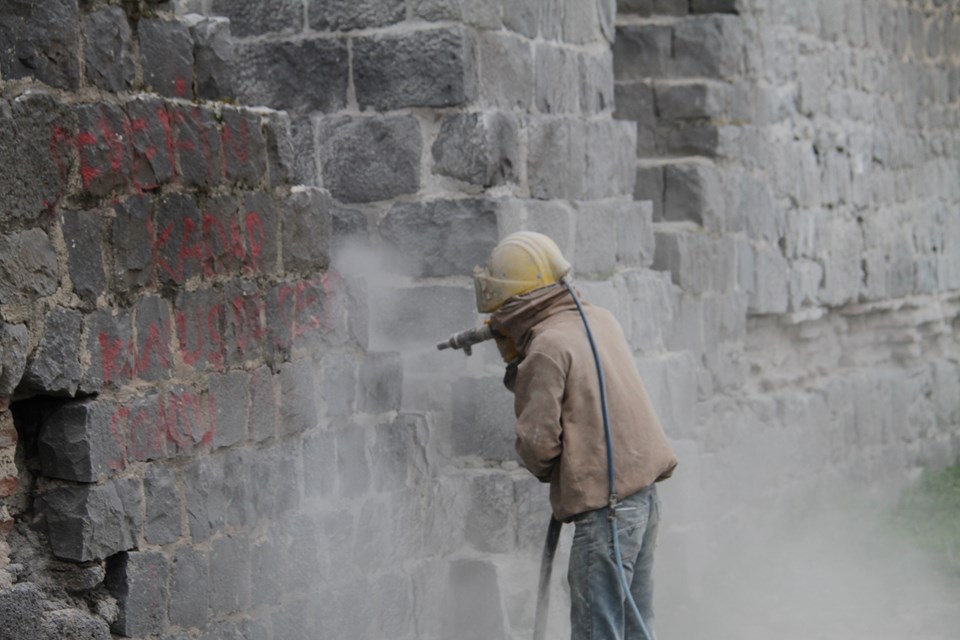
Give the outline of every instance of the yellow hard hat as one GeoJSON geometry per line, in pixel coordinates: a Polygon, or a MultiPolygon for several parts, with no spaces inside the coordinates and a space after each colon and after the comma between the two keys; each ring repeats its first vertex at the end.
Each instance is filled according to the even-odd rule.
{"type": "Polygon", "coordinates": [[[538,232],[523,231],[509,234],[494,248],[486,267],[474,267],[474,279],[478,312],[491,313],[497,310],[508,298],[526,293],[558,282],[571,271],[571,266],[564,258],[557,244],[549,237],[538,232]]]}

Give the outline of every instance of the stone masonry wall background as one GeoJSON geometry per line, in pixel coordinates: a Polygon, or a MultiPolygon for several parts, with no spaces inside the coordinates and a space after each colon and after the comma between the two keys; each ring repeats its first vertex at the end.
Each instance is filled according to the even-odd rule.
{"type": "MultiPolygon", "coordinates": [[[[139,2],[0,1],[0,168],[3,427],[0,454],[4,542],[0,546],[0,624],[12,637],[295,638],[516,638],[530,636],[539,549],[549,513],[543,488],[519,467],[512,449],[512,406],[493,347],[480,346],[472,357],[434,351],[436,341],[477,323],[469,274],[502,235],[521,228],[545,231],[571,256],[583,294],[619,316],[683,466],[662,491],[667,517],[660,557],[662,630],[696,601],[712,540],[744,533],[743,522],[778,516],[777,506],[850,482],[897,487],[923,464],[944,464],[959,454],[960,378],[956,340],[960,270],[957,7],[950,2],[791,2],[512,0],[314,0],[139,2]]],[[[558,579],[553,611],[565,607],[558,579]]]]}

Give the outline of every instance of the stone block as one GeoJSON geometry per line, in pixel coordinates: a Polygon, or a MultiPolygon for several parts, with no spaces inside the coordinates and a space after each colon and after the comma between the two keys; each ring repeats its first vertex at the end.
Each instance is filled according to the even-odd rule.
{"type": "Polygon", "coordinates": [[[579,199],[583,196],[586,167],[586,146],[585,123],[567,118],[537,118],[530,121],[528,128],[528,142],[527,173],[531,196],[540,199],[579,199]]]}
{"type": "Polygon", "coordinates": [[[405,17],[405,5],[403,0],[310,0],[307,5],[310,28],[319,31],[345,31],[375,27],[381,27],[402,21],[405,17]]]}
{"type": "Polygon", "coordinates": [[[506,638],[505,615],[501,595],[497,568],[487,560],[459,559],[450,561],[445,590],[441,596],[444,603],[440,625],[442,630],[441,637],[456,637],[462,640],[489,640],[506,638]]]}
{"type": "Polygon", "coordinates": [[[434,345],[446,336],[474,325],[479,326],[473,287],[443,286],[425,286],[399,289],[388,285],[373,285],[369,287],[370,319],[370,350],[381,351],[403,350],[406,346],[414,346],[419,349],[435,349],[434,345]]]}
{"type": "Polygon", "coordinates": [[[693,162],[672,164],[663,167],[664,182],[663,197],[663,220],[671,222],[689,221],[707,228],[717,230],[721,228],[720,213],[717,206],[720,192],[720,180],[714,165],[693,162]]]}
{"type": "Polygon", "coordinates": [[[532,44],[529,41],[508,33],[493,33],[487,32],[480,35],[478,45],[478,57],[480,68],[484,70],[478,79],[478,96],[481,103],[486,106],[507,110],[529,110],[533,103],[535,82],[532,44]]]}
{"type": "Polygon", "coordinates": [[[636,176],[634,190],[634,201],[650,201],[652,208],[652,222],[663,222],[664,176],[664,167],[660,165],[652,166],[638,166],[636,176]]]}
{"type": "Polygon", "coordinates": [[[502,0],[502,20],[505,28],[529,39],[535,39],[539,32],[541,2],[532,2],[528,0],[502,0]]]}
{"type": "Polygon", "coordinates": [[[126,149],[123,136],[127,131],[132,131],[132,126],[123,110],[113,106],[112,105],[82,105],[75,107],[78,130],[76,141],[84,193],[97,197],[104,197],[115,191],[126,191],[128,184],[128,178],[131,174],[131,159],[126,149]]]}
{"type": "Polygon", "coordinates": [[[394,204],[380,223],[380,234],[385,250],[395,252],[385,258],[393,264],[394,270],[422,277],[432,277],[470,274],[475,265],[484,263],[498,240],[496,203],[488,199],[463,199],[394,204]]]}
{"type": "Polygon", "coordinates": [[[302,32],[304,23],[304,13],[302,3],[291,0],[269,0],[253,3],[240,3],[229,0],[213,0],[211,8],[213,15],[229,18],[231,35],[238,37],[245,37],[266,34],[290,34],[302,32]]]}
{"type": "Polygon", "coordinates": [[[585,170],[583,200],[597,200],[611,197],[632,195],[634,187],[635,167],[636,128],[629,122],[611,120],[590,122],[586,125],[584,153],[584,164],[585,170]]]}
{"type": "Polygon", "coordinates": [[[501,377],[486,377],[477,379],[461,378],[451,384],[452,408],[451,444],[454,456],[477,456],[486,460],[503,461],[519,459],[514,449],[516,420],[513,409],[512,396],[503,385],[501,377]]]}
{"type": "Polygon", "coordinates": [[[663,228],[655,232],[655,249],[653,269],[670,272],[673,282],[686,292],[693,293],[702,293],[708,291],[730,291],[736,280],[736,248],[734,239],[729,237],[715,238],[698,231],[681,228],[663,228]]]}
{"type": "Polygon", "coordinates": [[[42,472],[44,476],[77,482],[94,483],[124,466],[126,453],[123,435],[115,432],[114,418],[116,406],[113,402],[102,400],[85,400],[78,402],[68,402],[58,407],[47,416],[41,427],[38,446],[42,472]]]}
{"type": "Polygon", "coordinates": [[[355,498],[366,493],[370,484],[370,467],[367,455],[366,432],[360,425],[352,424],[333,433],[336,443],[336,467],[339,486],[339,494],[344,497],[355,498]]]}
{"type": "MultiPolygon", "coordinates": [[[[607,5],[614,4],[608,0],[593,0],[589,1],[577,0],[564,0],[562,11],[563,15],[562,32],[563,42],[579,45],[588,45],[602,40],[605,34],[601,30],[601,12],[604,12],[607,5]]],[[[613,20],[605,20],[607,27],[613,20]]],[[[611,43],[613,34],[609,33],[611,43]]],[[[604,18],[609,18],[605,14],[604,18]]]]}
{"type": "Polygon", "coordinates": [[[615,95],[612,54],[609,50],[599,55],[581,54],[579,60],[580,111],[585,114],[601,113],[613,108],[615,104],[615,95]]]}
{"type": "Polygon", "coordinates": [[[175,542],[182,536],[181,517],[181,499],[175,472],[168,467],[154,464],[148,467],[143,480],[145,508],[144,538],[148,543],[161,545],[175,542]]]}
{"type": "Polygon", "coordinates": [[[132,34],[126,14],[120,6],[108,6],[84,16],[82,22],[86,76],[89,82],[100,89],[116,93],[132,88],[135,78],[135,62],[132,46],[132,34]]]}
{"type": "Polygon", "coordinates": [[[617,4],[619,13],[624,14],[631,14],[645,17],[653,15],[658,16],[682,16],[687,14],[689,10],[690,0],[618,0],[617,4]]]}
{"type": "Polygon", "coordinates": [[[77,89],[80,84],[79,30],[80,18],[77,0],[53,0],[40,3],[5,3],[0,9],[0,42],[4,43],[0,55],[0,76],[7,80],[31,78],[55,88],[71,90],[77,89]]]}
{"type": "Polygon", "coordinates": [[[213,412],[214,423],[213,448],[227,447],[245,440],[247,435],[250,375],[244,371],[233,370],[224,374],[211,376],[209,380],[209,395],[215,408],[213,412]]]}
{"type": "Polygon", "coordinates": [[[509,114],[494,112],[455,114],[444,118],[436,140],[431,149],[434,162],[433,172],[473,184],[489,187],[516,181],[519,167],[519,129],[517,119],[509,114]]]}
{"type": "Polygon", "coordinates": [[[667,275],[653,271],[624,272],[621,281],[616,283],[621,298],[622,324],[628,340],[633,348],[642,352],[656,352],[664,347],[665,336],[674,321],[674,302],[671,284],[667,275]]]}
{"type": "Polygon", "coordinates": [[[408,469],[414,466],[416,444],[415,423],[402,420],[398,420],[391,423],[380,425],[375,428],[373,444],[370,453],[371,463],[372,485],[374,490],[385,493],[401,491],[406,487],[408,478],[408,469]]]}
{"type": "MultiPolygon", "coordinates": [[[[229,344],[229,336],[225,336],[223,330],[226,309],[220,292],[215,289],[200,289],[193,291],[181,290],[175,301],[173,315],[176,325],[177,344],[179,351],[179,357],[185,365],[197,370],[222,370],[224,363],[224,337],[229,344]]],[[[161,327],[161,334],[163,324],[156,325],[161,327]]]]}
{"type": "Polygon", "coordinates": [[[575,248],[577,210],[571,207],[569,203],[556,201],[548,202],[536,200],[528,200],[522,202],[525,213],[525,225],[516,229],[506,227],[501,218],[501,237],[514,231],[527,230],[543,233],[555,241],[564,255],[572,255],[575,248]]]}
{"type": "Polygon", "coordinates": [[[720,118],[726,115],[726,87],[717,83],[699,82],[678,84],[655,84],[656,106],[657,114],[661,120],[666,122],[681,121],[715,118],[720,118]]]}
{"type": "Polygon", "coordinates": [[[411,0],[412,16],[430,21],[452,21],[459,22],[485,30],[498,30],[501,26],[500,6],[498,2],[475,2],[471,0],[411,0]]]}
{"type": "Polygon", "coordinates": [[[577,113],[579,105],[580,89],[579,60],[575,52],[552,44],[543,43],[535,45],[535,72],[534,76],[535,86],[535,104],[540,113],[551,114],[577,113]]]}
{"type": "Polygon", "coordinates": [[[618,263],[625,266],[638,266],[649,267],[653,261],[654,251],[653,208],[651,202],[634,202],[632,203],[618,203],[609,205],[612,209],[617,232],[617,250],[616,254],[618,263]]]}
{"type": "Polygon", "coordinates": [[[709,14],[697,18],[693,18],[679,22],[673,29],[672,51],[673,59],[669,68],[671,75],[683,77],[714,78],[728,78],[739,74],[742,64],[741,55],[744,39],[743,22],[738,16],[722,14],[709,14]]]}
{"type": "Polygon", "coordinates": [[[48,612],[43,617],[43,623],[39,630],[41,640],[111,640],[110,628],[103,619],[77,609],[62,609],[48,612]]]}
{"type": "Polygon", "coordinates": [[[230,65],[234,55],[231,33],[231,22],[226,18],[218,16],[208,17],[190,14],[182,20],[189,26],[194,45],[194,59],[196,79],[196,93],[199,98],[209,100],[225,99],[233,95],[232,75],[230,65]]]}
{"type": "Polygon", "coordinates": [[[673,32],[671,26],[652,24],[650,25],[635,25],[618,27],[613,48],[614,76],[617,82],[642,80],[666,76],[671,63],[673,32]]]}
{"type": "Polygon", "coordinates": [[[606,202],[600,203],[587,202],[577,204],[578,213],[574,255],[572,260],[578,276],[596,279],[603,279],[612,275],[617,261],[618,215],[622,206],[633,206],[633,203],[615,203],[611,205],[606,202]]]}
{"type": "Polygon", "coordinates": [[[85,392],[97,392],[106,387],[119,387],[133,377],[136,365],[136,355],[132,335],[132,315],[128,312],[118,312],[112,309],[104,309],[93,312],[85,318],[87,341],[86,348],[90,356],[90,363],[85,369],[81,383],[81,389],[85,392]]]}
{"type": "Polygon", "coordinates": [[[671,439],[678,439],[695,433],[697,427],[694,410],[698,396],[698,384],[697,377],[698,369],[696,356],[691,351],[679,351],[673,353],[639,359],[637,365],[642,381],[664,430],[671,439]]]}
{"type": "Polygon", "coordinates": [[[319,38],[285,42],[252,42],[235,45],[235,55],[233,67],[233,85],[240,102],[303,113],[318,111],[336,111],[345,108],[348,82],[348,53],[346,41],[319,38]]]}
{"type": "Polygon", "coordinates": [[[420,159],[422,143],[419,124],[415,118],[409,116],[395,117],[354,117],[342,116],[318,121],[317,128],[321,172],[325,186],[338,201],[345,202],[369,202],[388,199],[404,194],[415,193],[420,187],[420,159]]]}
{"type": "Polygon", "coordinates": [[[198,106],[184,107],[170,105],[168,110],[179,166],[180,179],[184,185],[201,189],[210,189],[221,183],[225,173],[221,165],[221,134],[213,112],[198,106]]]}
{"type": "Polygon", "coordinates": [[[322,385],[322,390],[327,416],[344,417],[354,414],[357,404],[357,394],[358,374],[356,358],[350,355],[335,352],[324,357],[321,367],[322,385]]]}
{"type": "Polygon", "coordinates": [[[40,93],[28,93],[9,102],[0,101],[0,136],[5,142],[0,149],[0,192],[4,193],[4,218],[34,220],[43,212],[56,205],[67,194],[69,178],[76,162],[74,133],[76,128],[75,114],[50,96],[40,93]]]}
{"type": "Polygon", "coordinates": [[[672,127],[661,127],[657,129],[655,142],[659,155],[684,156],[703,156],[711,158],[720,156],[724,156],[723,142],[721,131],[718,127],[708,124],[699,124],[694,126],[672,127]]]}
{"type": "Polygon", "coordinates": [[[305,437],[303,445],[304,477],[304,494],[311,497],[324,497],[330,495],[337,485],[337,466],[336,433],[329,431],[314,431],[305,437]]]}
{"type": "MultiPolygon", "coordinates": [[[[243,448],[238,448],[228,452],[224,465],[224,492],[227,503],[227,527],[248,527],[255,524],[260,515],[256,509],[253,494],[258,490],[254,483],[254,479],[249,472],[256,459],[255,451],[243,448]]],[[[294,467],[285,471],[292,475],[296,475],[297,471],[294,467]]]]}
{"type": "Polygon", "coordinates": [[[691,0],[690,5],[690,12],[694,14],[717,13],[723,13],[738,14],[739,10],[737,0],[691,0]]]}
{"type": "Polygon", "coordinates": [[[228,536],[214,541],[210,554],[210,582],[209,599],[211,611],[215,616],[243,611],[249,605],[251,585],[250,564],[250,541],[243,537],[228,536]]]}
{"type": "Polygon", "coordinates": [[[210,589],[207,555],[190,546],[177,549],[170,568],[170,594],[168,610],[169,624],[184,627],[204,627],[209,619],[208,604],[210,589]]]}
{"type": "Polygon", "coordinates": [[[362,360],[359,366],[359,383],[358,410],[365,413],[381,413],[400,410],[401,396],[403,385],[403,368],[399,353],[392,353],[372,353],[362,360]]]}
{"type": "Polygon", "coordinates": [[[206,540],[212,535],[222,530],[226,522],[227,514],[227,501],[225,493],[223,460],[218,457],[197,458],[185,471],[184,481],[187,518],[191,536],[195,543],[206,540]]]}
{"type": "Polygon", "coordinates": [[[790,267],[779,248],[764,244],[755,248],[754,256],[755,264],[755,282],[750,297],[749,309],[752,314],[786,313],[788,305],[789,295],[790,267]]]}
{"type": "Polygon", "coordinates": [[[35,640],[37,636],[37,626],[44,614],[44,608],[43,595],[35,584],[28,582],[22,582],[5,589],[0,590],[0,624],[5,636],[11,640],[35,640]]]}
{"type": "MultiPolygon", "coordinates": [[[[135,191],[152,191],[172,181],[175,176],[175,148],[172,144],[171,120],[164,101],[150,96],[140,96],[126,103],[125,108],[130,125],[129,136],[129,152],[131,156],[133,186],[135,191]]],[[[136,196],[125,202],[141,199],[136,196]]]]}
{"type": "Polygon", "coordinates": [[[165,630],[167,604],[169,567],[167,559],[162,553],[155,551],[122,552],[109,560],[107,567],[107,579],[106,583],[111,594],[117,601],[119,608],[119,617],[110,625],[113,632],[126,637],[133,637],[159,633],[165,630]]]}
{"type": "MultiPolygon", "coordinates": [[[[262,125],[266,151],[269,177],[269,186],[274,187],[286,184],[296,183],[301,184],[313,184],[313,181],[299,180],[295,179],[297,163],[302,160],[296,156],[296,146],[293,136],[293,131],[291,117],[285,112],[271,111],[262,116],[262,125]]],[[[307,136],[311,149],[313,145],[313,137],[312,126],[307,123],[311,133],[307,136]]],[[[312,154],[309,153],[314,175],[316,171],[316,167],[312,160],[312,154]]]]}
{"type": "Polygon", "coordinates": [[[252,372],[250,380],[250,398],[249,437],[258,442],[261,442],[272,437],[276,434],[278,417],[277,412],[277,400],[274,376],[269,367],[263,365],[252,372]]]}
{"type": "MultiPolygon", "coordinates": [[[[277,272],[280,246],[280,232],[282,221],[277,209],[278,201],[269,192],[255,191],[245,195],[242,205],[241,216],[244,233],[246,237],[246,254],[242,260],[243,264],[241,271],[248,275],[271,274],[277,272]]],[[[309,192],[307,197],[296,191],[287,202],[294,208],[300,207],[304,200],[312,204],[318,200],[313,192],[309,192]]],[[[314,216],[311,234],[316,234],[322,241],[324,228],[322,217],[314,216]]],[[[321,261],[315,261],[314,264],[326,264],[321,261]]]]}
{"type": "Polygon", "coordinates": [[[61,213],[61,223],[68,254],[68,268],[74,292],[89,305],[94,303],[99,295],[104,292],[106,281],[101,251],[103,243],[102,222],[100,213],[95,211],[72,211],[61,213]]]}
{"type": "Polygon", "coordinates": [[[10,395],[20,383],[25,370],[30,346],[30,338],[28,328],[23,324],[16,325],[4,323],[0,329],[0,395],[10,395]]]}
{"type": "Polygon", "coordinates": [[[159,392],[151,390],[128,401],[114,414],[114,422],[112,426],[112,432],[126,435],[126,455],[128,460],[139,461],[159,460],[164,454],[164,443],[167,428],[165,410],[159,392]]]}
{"type": "Polygon", "coordinates": [[[352,60],[357,100],[361,108],[371,107],[379,111],[387,111],[407,107],[448,107],[463,105],[472,98],[475,90],[475,63],[467,31],[459,28],[425,30],[396,35],[357,38],[353,41],[352,60]]]}
{"type": "MultiPolygon", "coordinates": [[[[243,224],[247,215],[246,209],[241,216],[240,210],[241,206],[237,198],[231,195],[217,195],[199,200],[201,222],[196,234],[196,245],[199,246],[201,273],[204,278],[211,279],[221,276],[239,274],[243,266],[252,272],[251,255],[247,245],[250,238],[252,229],[243,224]]],[[[194,255],[197,250],[196,246],[189,249],[194,255]]],[[[190,235],[194,236],[194,230],[190,228],[190,235]]],[[[210,295],[211,300],[218,296],[210,295]]]]}
{"type": "Polygon", "coordinates": [[[159,18],[144,18],[139,21],[137,28],[140,46],[140,57],[144,83],[151,89],[162,96],[185,98],[193,98],[194,72],[193,42],[188,26],[178,21],[169,21],[159,18]]]}
{"type": "Polygon", "coordinates": [[[302,359],[297,361],[284,363],[280,371],[280,429],[281,435],[293,435],[315,428],[319,423],[316,392],[313,365],[308,359],[302,359]]]}
{"type": "Polygon", "coordinates": [[[47,313],[44,319],[44,328],[40,343],[28,361],[21,386],[42,394],[72,396],[76,393],[82,374],[80,359],[83,318],[80,312],[58,306],[47,313]]]}
{"type": "Polygon", "coordinates": [[[514,503],[514,483],[511,477],[498,472],[474,475],[469,481],[469,504],[465,526],[467,542],[482,553],[509,553],[515,549],[517,524],[514,503]]]}
{"type": "Polygon", "coordinates": [[[202,223],[201,214],[193,197],[178,193],[170,193],[158,198],[153,216],[154,229],[156,236],[152,245],[154,256],[157,280],[162,284],[177,286],[182,285],[188,280],[200,275],[203,256],[201,237],[202,223]]]}
{"type": "Polygon", "coordinates": [[[61,559],[82,562],[101,560],[122,551],[135,548],[142,521],[142,498],[139,480],[115,480],[99,485],[72,485],[55,487],[44,494],[42,499],[47,520],[49,538],[54,555],[61,559]]]}
{"type": "Polygon", "coordinates": [[[328,192],[316,188],[302,187],[294,190],[284,204],[281,217],[283,252],[283,267],[285,272],[300,272],[306,274],[315,274],[327,268],[329,261],[329,246],[332,233],[332,218],[333,202],[328,192]]]}
{"type": "Polygon", "coordinates": [[[11,233],[0,237],[0,304],[22,304],[32,302],[38,298],[51,295],[57,290],[59,279],[59,269],[55,252],[48,236],[42,230],[36,228],[17,233],[11,233]]]}
{"type": "Polygon", "coordinates": [[[162,297],[155,295],[146,295],[137,302],[134,321],[138,337],[136,371],[142,379],[150,381],[170,378],[173,366],[171,347],[172,317],[167,303],[162,297]]]}
{"type": "Polygon", "coordinates": [[[263,134],[260,114],[251,111],[229,108],[223,108],[220,113],[222,143],[224,154],[223,176],[227,182],[239,186],[254,189],[260,185],[267,173],[266,143],[263,134]]]}

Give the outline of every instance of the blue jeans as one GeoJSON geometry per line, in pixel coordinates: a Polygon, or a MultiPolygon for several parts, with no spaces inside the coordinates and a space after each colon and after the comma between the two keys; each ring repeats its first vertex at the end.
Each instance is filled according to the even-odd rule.
{"type": "MultiPolygon", "coordinates": [[[[616,565],[608,507],[580,514],[574,517],[575,529],[568,574],[571,597],[571,640],[645,640],[631,606],[626,602],[616,565]]],[[[617,516],[623,564],[628,584],[648,629],[653,634],[653,587],[652,572],[660,515],[660,506],[655,486],[651,485],[623,500],[617,516]]]]}

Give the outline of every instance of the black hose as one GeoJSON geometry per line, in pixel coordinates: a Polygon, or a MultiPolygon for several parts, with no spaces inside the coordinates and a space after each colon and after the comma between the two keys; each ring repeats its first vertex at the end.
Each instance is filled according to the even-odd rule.
{"type": "Polygon", "coordinates": [[[551,516],[541,559],[538,594],[534,626],[534,640],[544,640],[546,631],[549,606],[549,600],[550,594],[549,590],[552,571],[552,565],[563,523],[551,516]]]}

